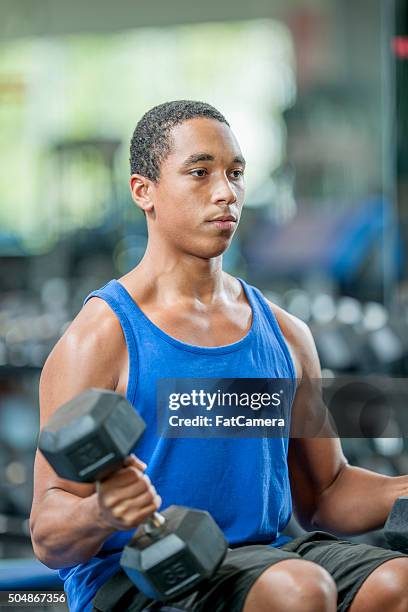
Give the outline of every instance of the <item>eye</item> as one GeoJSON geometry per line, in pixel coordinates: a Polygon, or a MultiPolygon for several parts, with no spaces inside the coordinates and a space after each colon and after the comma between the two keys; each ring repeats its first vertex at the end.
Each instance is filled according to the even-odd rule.
{"type": "Polygon", "coordinates": [[[232,170],[233,178],[238,179],[244,176],[244,171],[240,169],[234,169],[236,170],[232,170]]]}
{"type": "Polygon", "coordinates": [[[207,171],[205,169],[201,168],[202,169],[197,169],[190,172],[191,175],[194,176],[202,177],[206,175],[207,173],[207,171]]]}

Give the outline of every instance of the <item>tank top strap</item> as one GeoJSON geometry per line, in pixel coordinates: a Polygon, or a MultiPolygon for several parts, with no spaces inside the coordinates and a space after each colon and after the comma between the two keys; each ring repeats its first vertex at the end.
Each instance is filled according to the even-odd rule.
{"type": "MultiPolygon", "coordinates": [[[[96,297],[105,301],[116,315],[120,323],[125,339],[129,355],[129,382],[127,387],[126,398],[132,403],[134,402],[137,388],[139,364],[138,345],[135,337],[134,328],[134,315],[131,322],[128,317],[129,305],[127,302],[130,297],[121,285],[114,278],[99,289],[91,292],[84,300],[83,305],[85,305],[91,298],[96,297]]],[[[133,312],[138,312],[133,301],[133,312]]]]}
{"type": "Polygon", "coordinates": [[[285,356],[291,377],[296,380],[296,373],[294,363],[287,344],[279,324],[275,315],[269,304],[262,293],[259,289],[247,283],[243,280],[239,278],[239,280],[244,287],[247,296],[254,313],[255,318],[255,312],[258,316],[256,318],[262,318],[267,320],[285,356]]]}

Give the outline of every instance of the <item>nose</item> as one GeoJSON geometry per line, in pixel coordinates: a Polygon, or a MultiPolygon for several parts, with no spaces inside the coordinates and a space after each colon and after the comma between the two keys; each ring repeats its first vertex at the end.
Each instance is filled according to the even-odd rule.
{"type": "Polygon", "coordinates": [[[237,195],[232,187],[228,177],[224,175],[218,179],[214,187],[213,196],[213,201],[217,204],[225,204],[229,205],[234,204],[237,200],[237,195]]]}

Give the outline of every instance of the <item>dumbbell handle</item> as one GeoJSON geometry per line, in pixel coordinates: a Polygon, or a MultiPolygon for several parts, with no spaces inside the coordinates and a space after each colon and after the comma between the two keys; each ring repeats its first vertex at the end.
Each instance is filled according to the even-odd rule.
{"type": "Polygon", "coordinates": [[[160,532],[166,521],[164,516],[158,512],[154,512],[151,517],[150,517],[141,525],[145,533],[149,534],[154,535],[160,532]]]}

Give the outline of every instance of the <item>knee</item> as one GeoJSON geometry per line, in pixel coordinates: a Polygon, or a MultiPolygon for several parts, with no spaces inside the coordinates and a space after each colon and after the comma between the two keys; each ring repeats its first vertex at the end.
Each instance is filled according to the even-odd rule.
{"type": "MultiPolygon", "coordinates": [[[[282,587],[284,598],[289,605],[288,610],[298,611],[328,612],[336,609],[337,597],[337,591],[335,583],[333,579],[325,569],[314,563],[302,560],[295,560],[291,568],[283,569],[284,573],[282,587]]],[[[275,584],[280,581],[280,578],[276,578],[275,584]]]]}
{"type": "Polygon", "coordinates": [[[398,612],[408,611],[408,558],[397,558],[386,562],[379,566],[370,576],[370,599],[372,603],[366,607],[366,610],[382,610],[386,609],[398,612]]]}
{"type": "Polygon", "coordinates": [[[249,593],[244,608],[244,612],[282,610],[289,612],[336,612],[337,592],[335,583],[329,573],[317,564],[303,560],[285,560],[274,565],[265,571],[258,579],[249,593]]]}

